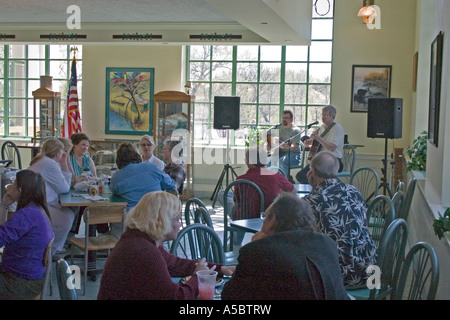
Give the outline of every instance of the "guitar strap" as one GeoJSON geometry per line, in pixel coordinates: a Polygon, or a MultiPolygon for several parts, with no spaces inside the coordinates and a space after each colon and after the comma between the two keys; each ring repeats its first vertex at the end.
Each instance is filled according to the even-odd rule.
{"type": "MultiPolygon", "coordinates": [[[[320,136],[322,138],[324,138],[335,124],[337,123],[333,122],[320,136]]],[[[320,152],[321,148],[322,148],[322,144],[319,144],[319,146],[317,150],[317,153],[320,152]]]]}

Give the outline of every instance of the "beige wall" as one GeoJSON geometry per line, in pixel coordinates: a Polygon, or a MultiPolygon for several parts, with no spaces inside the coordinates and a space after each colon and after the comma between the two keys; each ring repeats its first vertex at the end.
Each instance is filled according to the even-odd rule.
{"type": "Polygon", "coordinates": [[[362,18],[356,16],[362,2],[358,0],[335,0],[335,13],[332,91],[332,102],[338,109],[337,121],[342,125],[349,136],[350,143],[366,145],[356,151],[360,154],[384,154],[385,139],[379,139],[367,138],[367,113],[350,113],[352,72],[352,65],[392,65],[391,97],[403,98],[403,116],[402,139],[389,140],[388,155],[393,151],[393,147],[399,148],[408,146],[410,142],[410,130],[412,111],[412,89],[413,59],[415,39],[415,1],[407,0],[377,0],[376,4],[381,8],[381,29],[369,30],[366,25],[362,24],[362,18]],[[398,9],[402,7],[400,14],[398,9]]]}
{"type": "Polygon", "coordinates": [[[87,133],[91,139],[138,139],[139,136],[113,135],[105,135],[106,68],[111,67],[121,68],[126,67],[154,68],[154,93],[166,90],[181,90],[185,84],[181,85],[181,73],[183,69],[182,60],[182,52],[183,48],[180,46],[161,46],[140,44],[142,45],[127,45],[123,46],[107,45],[85,45],[83,48],[83,82],[82,86],[83,94],[82,119],[83,131],[87,133]]]}

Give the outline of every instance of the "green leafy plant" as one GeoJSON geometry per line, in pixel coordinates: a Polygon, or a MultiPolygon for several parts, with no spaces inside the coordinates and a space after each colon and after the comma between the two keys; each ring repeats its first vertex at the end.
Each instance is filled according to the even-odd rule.
{"type": "Polygon", "coordinates": [[[264,143],[264,140],[262,138],[262,133],[261,133],[259,128],[255,126],[251,126],[248,132],[248,136],[246,137],[245,142],[244,141],[246,147],[255,146],[259,145],[264,143]]]}
{"type": "Polygon", "coordinates": [[[407,163],[406,170],[408,172],[413,170],[420,171],[425,171],[426,167],[427,147],[428,133],[424,130],[413,142],[412,146],[408,147],[405,151],[410,157],[410,161],[407,163]]]}
{"type": "Polygon", "coordinates": [[[438,237],[440,239],[443,237],[445,232],[450,231],[450,208],[447,208],[443,216],[441,213],[437,213],[439,214],[439,218],[434,220],[433,225],[434,231],[435,233],[438,237]]]}

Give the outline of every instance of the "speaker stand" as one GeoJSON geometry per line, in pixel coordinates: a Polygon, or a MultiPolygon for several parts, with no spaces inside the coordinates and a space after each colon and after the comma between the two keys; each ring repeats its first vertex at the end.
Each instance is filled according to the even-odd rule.
{"type": "Polygon", "coordinates": [[[231,162],[229,154],[229,130],[227,130],[227,138],[226,159],[226,163],[220,176],[210,200],[213,200],[212,207],[214,209],[216,201],[217,201],[218,192],[223,188],[223,180],[225,176],[226,185],[224,186],[227,187],[229,183],[229,171],[231,171],[232,176],[233,180],[237,178],[237,175],[233,168],[230,164],[231,162]]]}
{"type": "MultiPolygon", "coordinates": [[[[385,138],[385,148],[384,159],[382,160],[383,164],[383,166],[382,170],[383,176],[381,179],[380,188],[383,187],[383,194],[386,195],[388,191],[389,195],[389,197],[392,197],[392,192],[389,185],[387,178],[387,160],[388,138],[385,138]]],[[[392,169],[392,173],[394,169],[393,167],[395,163],[391,161],[392,169]]]]}

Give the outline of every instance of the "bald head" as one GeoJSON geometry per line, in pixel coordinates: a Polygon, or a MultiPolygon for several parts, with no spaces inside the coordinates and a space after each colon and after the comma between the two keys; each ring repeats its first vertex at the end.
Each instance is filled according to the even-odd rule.
{"type": "Polygon", "coordinates": [[[339,160],[331,153],[326,151],[322,151],[317,154],[312,160],[310,166],[314,169],[316,176],[325,179],[336,178],[338,174],[339,168],[339,160]]]}

